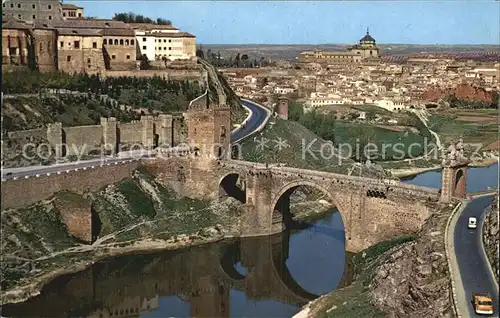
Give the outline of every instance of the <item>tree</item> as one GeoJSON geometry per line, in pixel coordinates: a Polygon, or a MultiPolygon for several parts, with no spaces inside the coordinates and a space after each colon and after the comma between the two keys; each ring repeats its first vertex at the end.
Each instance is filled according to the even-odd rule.
{"type": "Polygon", "coordinates": [[[247,54],[243,54],[241,57],[242,62],[243,60],[244,66],[245,67],[247,67],[247,62],[249,58],[247,54]]]}
{"type": "Polygon", "coordinates": [[[149,60],[146,54],[143,54],[141,58],[140,59],[140,69],[143,70],[147,70],[151,69],[151,65],[149,60]]]}
{"type": "Polygon", "coordinates": [[[237,53],[235,60],[235,66],[238,67],[239,67],[240,63],[240,53],[237,53]]]}
{"type": "Polygon", "coordinates": [[[172,23],[170,20],[162,18],[158,18],[155,20],[152,19],[141,15],[137,15],[131,12],[127,12],[129,13],[115,13],[115,14],[112,19],[117,21],[121,21],[127,23],[145,23],[161,25],[171,25],[172,23]]]}
{"type": "Polygon", "coordinates": [[[201,45],[200,47],[196,52],[196,56],[202,59],[204,59],[204,52],[202,48],[201,49],[201,45]]]}

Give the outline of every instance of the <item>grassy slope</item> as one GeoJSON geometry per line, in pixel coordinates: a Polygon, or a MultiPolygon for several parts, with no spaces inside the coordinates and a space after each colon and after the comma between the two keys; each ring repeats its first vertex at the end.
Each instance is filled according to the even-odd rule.
{"type": "MultiPolygon", "coordinates": [[[[288,166],[309,169],[345,173],[349,164],[354,161],[346,159],[344,165],[336,155],[329,159],[322,159],[320,153],[321,145],[325,142],[309,130],[296,122],[287,121],[277,118],[272,118],[264,131],[244,141],[242,146],[244,159],[249,161],[271,163],[284,163],[288,166]],[[313,140],[317,140],[310,149],[318,159],[303,151],[313,140]],[[286,147],[278,150],[278,140],[286,141],[286,147]],[[259,146],[259,142],[264,139],[269,141],[264,149],[259,146]]],[[[330,155],[329,151],[325,150],[325,154],[330,155]]]]}
{"type": "Polygon", "coordinates": [[[429,119],[429,127],[438,133],[442,140],[445,144],[456,140],[461,137],[463,138],[465,143],[482,143],[484,147],[498,140],[498,134],[499,130],[498,121],[498,109],[480,109],[470,111],[460,110],[460,115],[471,117],[487,117],[489,120],[481,121],[477,121],[461,119],[457,111],[449,112],[443,112],[439,114],[433,114],[429,119]]]}
{"type": "MultiPolygon", "coordinates": [[[[249,161],[265,163],[282,163],[292,167],[347,174],[354,162],[352,159],[341,159],[336,155],[332,155],[331,148],[328,143],[303,126],[293,121],[288,121],[277,118],[271,118],[268,124],[264,130],[250,138],[243,141],[242,147],[243,159],[249,161]],[[259,144],[263,137],[267,142],[265,148],[260,147],[259,144]],[[280,139],[285,147],[279,148],[278,143],[280,139]],[[324,156],[321,155],[322,145],[325,145],[323,152],[324,156]],[[312,147],[306,147],[313,141],[312,147]],[[313,154],[306,151],[306,149],[310,149],[313,154]]],[[[377,177],[379,173],[375,170],[364,167],[361,175],[377,177]]],[[[359,175],[359,170],[356,168],[352,174],[359,175]]]]}

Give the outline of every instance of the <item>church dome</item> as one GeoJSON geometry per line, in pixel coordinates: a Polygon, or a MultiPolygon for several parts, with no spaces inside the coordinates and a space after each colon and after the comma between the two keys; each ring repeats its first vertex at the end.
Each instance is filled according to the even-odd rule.
{"type": "Polygon", "coordinates": [[[361,43],[371,42],[375,43],[375,39],[369,34],[369,30],[367,28],[367,32],[365,36],[364,37],[360,39],[360,43],[363,44],[361,43]]]}

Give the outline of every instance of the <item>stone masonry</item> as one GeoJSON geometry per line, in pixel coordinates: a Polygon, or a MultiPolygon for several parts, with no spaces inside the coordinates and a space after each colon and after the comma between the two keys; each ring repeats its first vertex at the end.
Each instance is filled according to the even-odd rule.
{"type": "Polygon", "coordinates": [[[150,161],[144,164],[151,173],[157,176],[157,181],[175,189],[180,196],[193,197],[210,200],[218,200],[222,181],[229,176],[238,175],[244,184],[245,197],[241,211],[241,236],[269,235],[283,230],[283,222],[289,212],[286,208],[290,194],[296,187],[304,185],[314,187],[323,191],[337,207],[341,214],[345,227],[347,251],[357,252],[374,244],[397,235],[417,232],[425,220],[439,202],[439,190],[409,185],[392,180],[381,180],[284,167],[266,167],[266,165],[232,160],[200,160],[194,155],[189,157],[150,161]]]}

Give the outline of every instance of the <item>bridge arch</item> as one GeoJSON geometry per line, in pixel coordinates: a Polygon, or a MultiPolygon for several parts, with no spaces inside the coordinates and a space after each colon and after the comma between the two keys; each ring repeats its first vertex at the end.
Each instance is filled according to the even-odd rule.
{"type": "Polygon", "coordinates": [[[246,203],[246,187],[244,177],[244,175],[237,171],[229,171],[220,177],[218,181],[219,197],[220,198],[227,195],[234,198],[243,203],[246,203]],[[243,184],[237,185],[239,180],[243,184]]]}
{"type": "Polygon", "coordinates": [[[328,197],[330,203],[335,205],[339,211],[342,222],[344,224],[345,238],[346,243],[350,238],[348,234],[349,230],[346,223],[341,211],[340,211],[338,203],[334,195],[331,190],[316,182],[311,181],[307,180],[296,180],[283,185],[273,198],[270,205],[271,211],[270,224],[270,228],[273,232],[276,229],[278,220],[281,220],[282,223],[288,221],[287,218],[291,218],[290,212],[285,211],[285,214],[288,213],[289,215],[284,215],[282,211],[278,210],[281,200],[286,199],[281,203],[289,205],[289,200],[290,196],[298,187],[302,186],[306,186],[320,190],[323,193],[328,197]]]}

